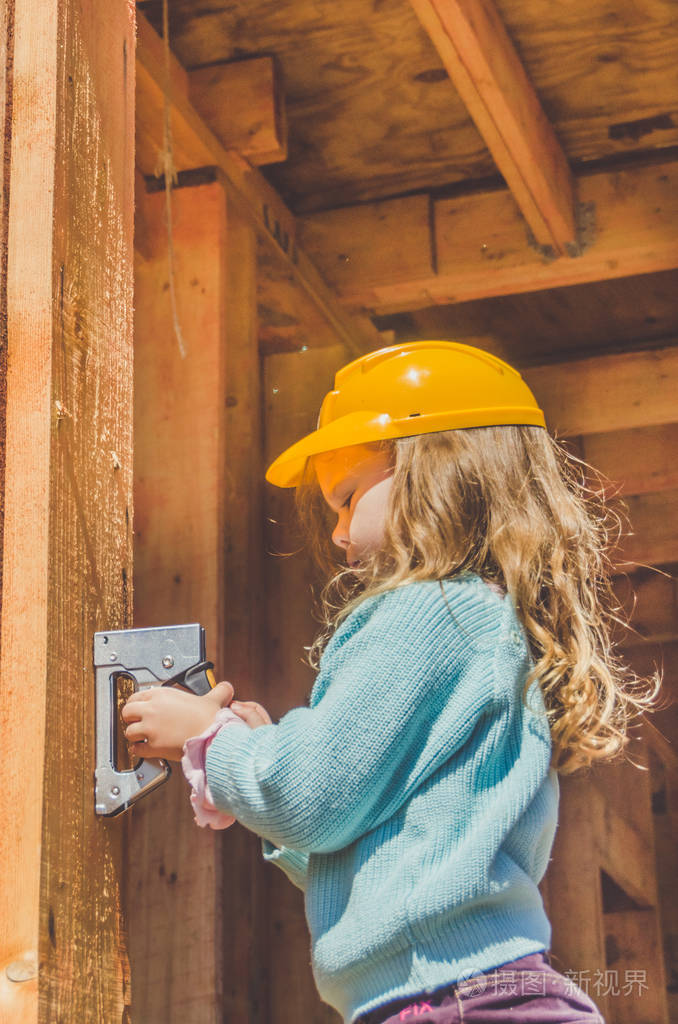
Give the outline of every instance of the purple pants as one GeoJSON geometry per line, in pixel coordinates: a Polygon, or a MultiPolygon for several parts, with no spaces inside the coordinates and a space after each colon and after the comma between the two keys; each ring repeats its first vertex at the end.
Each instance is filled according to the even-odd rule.
{"type": "Polygon", "coordinates": [[[551,967],[547,953],[539,952],[518,959],[488,971],[437,989],[432,993],[398,999],[358,1017],[354,1024],[474,1024],[605,1024],[602,1016],[590,998],[574,982],[551,967]]]}

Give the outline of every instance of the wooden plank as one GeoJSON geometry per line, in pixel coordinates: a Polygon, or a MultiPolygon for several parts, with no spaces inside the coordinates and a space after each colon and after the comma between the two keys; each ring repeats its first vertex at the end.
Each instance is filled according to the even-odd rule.
{"type": "Polygon", "coordinates": [[[264,356],[275,353],[306,351],[310,348],[336,347],[337,341],[336,333],[299,284],[293,273],[271,250],[268,244],[259,238],[257,248],[257,302],[259,339],[261,351],[264,356]]]}
{"type": "Polygon", "coordinates": [[[678,264],[678,240],[676,232],[678,221],[678,163],[666,161],[652,165],[579,175],[576,182],[581,228],[581,252],[575,259],[548,262],[540,259],[530,246],[523,230],[507,209],[506,197],[499,193],[479,198],[478,207],[467,199],[442,200],[435,205],[436,238],[440,276],[457,277],[467,258],[469,266],[467,298],[484,297],[479,274],[495,279],[490,294],[533,290],[544,287],[562,286],[675,268],[678,264]],[[475,213],[475,240],[465,231],[464,220],[475,213]]]}
{"type": "MultiPolygon", "coordinates": [[[[352,317],[340,306],[316,269],[298,244],[296,219],[260,172],[238,153],[225,149],[206,125],[188,99],[180,90],[172,96],[172,129],[176,144],[175,165],[177,170],[216,165],[229,190],[232,200],[294,274],[295,278],[335,331],[339,340],[355,353],[378,347],[378,332],[366,317],[352,317]]],[[[156,119],[163,106],[164,65],[159,57],[157,37],[152,45],[144,45],[152,37],[153,29],[144,25],[137,53],[137,114],[146,123],[140,111],[148,111],[147,120],[156,119]]],[[[138,17],[141,26],[143,16],[138,17]]]]}
{"type": "MultiPolygon", "coordinates": [[[[495,173],[492,159],[409,3],[380,3],[365,10],[364,0],[300,0],[283,8],[273,0],[252,0],[245,9],[241,3],[184,6],[171,23],[173,42],[186,66],[231,59],[240,55],[275,52],[281,61],[290,107],[290,159],[271,168],[271,181],[296,211],[335,207],[487,177],[495,173]]],[[[594,4],[578,0],[559,6],[557,19],[550,0],[496,0],[505,25],[569,159],[578,163],[678,144],[678,88],[675,59],[677,30],[674,0],[636,0],[621,11],[618,0],[599,0],[594,4]]],[[[158,28],[161,23],[161,0],[148,0],[143,7],[158,28]]]]}
{"type": "Polygon", "coordinates": [[[621,765],[619,771],[613,770],[611,774],[627,778],[631,771],[642,778],[633,780],[625,795],[628,804],[637,795],[632,817],[639,821],[640,827],[634,827],[629,820],[628,805],[622,809],[615,807],[609,793],[603,797],[604,790],[597,785],[591,795],[591,804],[588,812],[596,823],[598,831],[596,841],[600,865],[629,896],[642,907],[656,906],[657,899],[650,797],[646,773],[633,766],[624,773],[625,765],[621,765]]]}
{"type": "Polygon", "coordinates": [[[523,369],[521,373],[543,408],[549,429],[565,438],[591,433],[608,432],[673,423],[676,418],[676,383],[678,379],[678,347],[671,347],[601,356],[523,369]]]}
{"type": "Polygon", "coordinates": [[[650,782],[648,774],[626,762],[597,766],[588,774],[561,778],[560,820],[548,873],[549,908],[553,927],[554,964],[560,971],[573,971],[573,979],[592,997],[607,1020],[667,1021],[658,913],[658,900],[650,782]],[[607,911],[603,898],[601,868],[621,889],[625,904],[636,902],[636,909],[607,911]],[[635,976],[624,971],[645,970],[644,980],[654,989],[650,1015],[645,1014],[647,989],[629,984],[635,976]],[[621,990],[637,1015],[620,1017],[621,990]],[[623,936],[634,934],[634,954],[623,936]]]}
{"type": "MultiPolygon", "coordinates": [[[[678,750],[650,720],[646,719],[643,723],[643,735],[646,743],[663,766],[665,772],[675,777],[674,786],[678,779],[678,750]]],[[[678,842],[678,835],[675,840],[678,842]]],[[[678,917],[676,923],[678,924],[678,917]]]]}
{"type": "Polygon", "coordinates": [[[436,273],[431,230],[432,205],[428,195],[418,195],[385,200],[356,208],[330,210],[299,218],[300,233],[305,250],[319,253],[323,272],[341,292],[345,291],[345,282],[355,281],[358,273],[364,289],[385,282],[396,282],[431,276],[436,273]],[[391,241],[389,245],[375,246],[375,239],[387,238],[391,241]]]}
{"type": "MultiPolygon", "coordinates": [[[[304,662],[304,647],[311,644],[319,625],[312,617],[311,585],[320,582],[305,542],[296,525],[293,491],[266,486],[266,662],[264,674],[264,703],[275,720],[292,708],[305,704],[313,683],[314,673],[304,662]]],[[[320,1001],[309,964],[309,938],[302,893],[291,884],[278,869],[269,864],[269,912],[266,953],[267,985],[271,1010],[270,1020],[291,1021],[313,1020],[314,1024],[336,1024],[336,1012],[320,1001]]],[[[264,362],[265,457],[268,464],[287,446],[314,427],[322,399],[333,383],[335,372],[351,358],[344,347],[337,346],[267,357],[264,362]]]]}
{"type": "MultiPolygon", "coordinates": [[[[560,778],[559,822],[548,869],[549,885],[549,900],[552,929],[552,965],[561,972],[574,972],[574,980],[583,988],[580,978],[593,977],[595,971],[605,971],[605,953],[597,823],[591,812],[592,782],[580,775],[560,778]]],[[[604,994],[594,999],[604,1017],[608,1019],[606,998],[604,994]]]]}
{"type": "Polygon", "coordinates": [[[550,255],[577,254],[572,177],[567,160],[496,9],[491,0],[409,0],[436,48],[449,75],[493,157],[536,240],[550,255]]]}
{"type": "Polygon", "coordinates": [[[624,657],[634,672],[643,677],[650,677],[657,669],[663,677],[664,687],[664,699],[678,701],[678,641],[670,641],[662,644],[646,643],[627,645],[621,648],[624,657]]]}
{"type": "Polygon", "coordinates": [[[92,633],[98,629],[124,627],[131,620],[132,350],[133,137],[135,6],[121,3],[105,11],[91,0],[62,0],[45,8],[19,0],[10,7],[14,18],[8,245],[6,276],[8,358],[6,484],[0,700],[3,721],[0,769],[9,813],[0,832],[0,1016],[7,1021],[123,1020],[129,1013],[129,972],[120,896],[124,820],[104,821],[94,816],[93,773],[95,759],[92,633]]]}
{"type": "Polygon", "coordinates": [[[188,70],[189,98],[207,125],[226,149],[234,149],[255,165],[264,165],[285,160],[287,156],[287,124],[282,86],[274,57],[266,56],[230,62],[222,62],[188,70]]]}
{"type": "Polygon", "coordinates": [[[630,646],[639,643],[661,643],[678,639],[678,566],[673,562],[653,570],[639,570],[625,577],[620,576],[615,579],[615,594],[630,619],[630,628],[623,636],[621,642],[630,646]]]}
{"type": "Polygon", "coordinates": [[[659,756],[650,758],[657,874],[661,926],[663,935],[666,990],[670,1021],[675,1020],[678,1009],[678,992],[676,984],[678,977],[678,888],[675,884],[675,852],[678,841],[678,771],[664,761],[660,752],[659,756]]]}
{"type": "Polygon", "coordinates": [[[532,244],[509,191],[496,190],[433,200],[433,257],[438,273],[415,273],[407,280],[392,280],[386,272],[380,280],[364,284],[372,266],[387,265],[387,253],[400,242],[397,222],[389,219],[375,223],[371,205],[345,207],[329,221],[327,213],[310,215],[301,222],[301,242],[343,303],[349,308],[364,308],[380,314],[573,285],[678,268],[678,163],[668,160],[645,166],[631,166],[611,172],[580,173],[576,183],[581,224],[581,253],[574,259],[546,260],[532,244]],[[340,261],[339,254],[350,257],[340,261]]]}
{"type": "MultiPolygon", "coordinates": [[[[220,62],[207,68],[194,69],[189,74],[170,50],[170,95],[188,97],[225,147],[236,149],[255,165],[286,157],[286,120],[282,98],[279,94],[272,58],[265,57],[225,64],[220,62]],[[225,103],[227,107],[227,119],[220,106],[225,103]]],[[[164,145],[162,97],[144,93],[137,111],[137,161],[146,174],[152,174],[164,145]]],[[[140,15],[138,21],[138,48],[149,53],[156,64],[164,70],[165,64],[163,41],[144,16],[140,15]]],[[[176,122],[177,169],[192,168],[190,153],[195,141],[180,120],[176,122]]]]}
{"type": "MultiPolygon", "coordinates": [[[[5,439],[6,411],[7,350],[7,308],[6,279],[7,239],[9,215],[9,179],[6,155],[11,138],[11,109],[7,98],[11,96],[12,82],[8,55],[13,45],[13,27],[10,15],[11,9],[5,3],[0,9],[0,73],[2,77],[2,86],[0,90],[0,122],[3,128],[0,138],[0,181],[2,186],[0,204],[0,251],[1,255],[0,270],[0,488],[0,623],[2,611],[2,577],[3,561],[1,540],[3,531],[4,513],[5,439]]],[[[3,638],[0,631],[0,652],[3,638]]]]}
{"type": "MultiPolygon", "coordinates": [[[[621,495],[636,495],[678,488],[678,422],[674,422],[607,433],[586,434],[582,440],[583,458],[607,476],[614,487],[618,488],[621,495]]],[[[678,418],[678,402],[675,413],[678,418]]]]}
{"type": "Polygon", "coordinates": [[[657,565],[678,560],[678,488],[661,492],[627,497],[628,515],[633,535],[624,537],[615,555],[616,564],[620,566],[628,564],[648,565],[657,565]]]}
{"type": "MultiPolygon", "coordinates": [[[[137,573],[135,625],[201,621],[207,628],[208,652],[219,673],[245,688],[259,675],[260,631],[257,608],[260,597],[262,467],[260,429],[259,360],[256,337],[255,242],[252,226],[231,206],[221,185],[217,182],[173,192],[178,317],[187,349],[183,360],[173,333],[167,281],[167,243],[163,193],[141,196],[150,259],[137,262],[135,315],[136,361],[135,553],[137,573]]],[[[136,975],[134,1015],[145,1024],[190,1020],[200,1024],[231,1018],[257,1020],[251,1001],[260,966],[256,955],[256,900],[266,876],[257,838],[237,825],[223,834],[195,827],[185,779],[178,767],[167,785],[133,809],[128,888],[132,962],[136,975]]]]}
{"type": "Polygon", "coordinates": [[[592,980],[590,994],[597,1000],[596,989],[607,994],[609,1019],[616,1024],[671,1024],[668,1012],[664,959],[658,911],[655,907],[644,910],[628,910],[604,914],[605,941],[607,953],[607,970],[605,975],[592,980]]]}

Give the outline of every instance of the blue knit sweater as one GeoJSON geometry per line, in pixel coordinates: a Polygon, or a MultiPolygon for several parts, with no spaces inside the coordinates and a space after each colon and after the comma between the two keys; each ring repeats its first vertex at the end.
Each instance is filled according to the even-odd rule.
{"type": "Polygon", "coordinates": [[[340,625],[324,652],[308,707],[292,709],[276,723],[252,730],[237,723],[220,730],[207,752],[206,774],[215,804],[262,837],[263,856],[277,864],[304,893],[313,973],[320,996],[349,1022],[362,1013],[402,996],[416,995],[551,946],[551,929],[537,885],[546,870],[556,828],[559,793],[557,775],[550,767],[551,740],[541,692],[535,682],[527,693],[531,711],[521,705],[521,694],[532,660],[511,597],[495,594],[476,574],[468,573],[449,581],[413,583],[363,601],[340,625]]]}

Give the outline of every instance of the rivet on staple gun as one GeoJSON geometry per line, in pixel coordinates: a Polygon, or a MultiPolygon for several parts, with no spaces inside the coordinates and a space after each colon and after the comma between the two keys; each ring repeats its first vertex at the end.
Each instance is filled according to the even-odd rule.
{"type": "Polygon", "coordinates": [[[118,771],[115,766],[117,711],[117,680],[123,676],[133,680],[135,690],[144,690],[152,686],[181,684],[197,695],[203,695],[216,685],[212,663],[205,660],[205,630],[199,623],[175,626],[96,632],[93,641],[93,658],[95,674],[96,729],[95,808],[96,815],[111,816],[121,813],[142,797],[166,781],[171,772],[170,764],[160,759],[140,760],[133,769],[118,771]]]}

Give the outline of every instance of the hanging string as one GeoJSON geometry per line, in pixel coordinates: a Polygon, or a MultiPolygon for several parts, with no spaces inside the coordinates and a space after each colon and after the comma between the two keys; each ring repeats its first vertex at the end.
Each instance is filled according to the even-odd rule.
{"type": "Polygon", "coordinates": [[[170,298],[174,331],[182,359],[186,357],[186,350],[177,314],[175,287],[174,251],[172,233],[172,210],[171,193],[172,185],[178,183],[178,176],[173,160],[173,154],[171,126],[170,79],[170,58],[168,0],[163,0],[163,33],[165,68],[164,103],[164,127],[163,150],[159,152],[155,170],[156,177],[164,173],[166,214],[168,237],[169,278],[170,298]]]}

